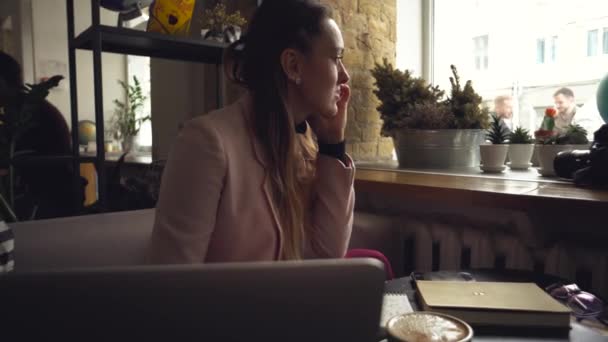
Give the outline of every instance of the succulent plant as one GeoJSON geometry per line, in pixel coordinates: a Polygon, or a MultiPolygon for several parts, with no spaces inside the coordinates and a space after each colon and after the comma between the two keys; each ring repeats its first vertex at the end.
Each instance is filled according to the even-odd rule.
{"type": "Polygon", "coordinates": [[[450,66],[453,75],[450,79],[451,87],[451,95],[447,102],[450,107],[455,117],[455,127],[461,129],[484,129],[488,127],[489,115],[489,110],[482,106],[482,97],[475,92],[472,85],[472,81],[468,80],[465,84],[464,88],[461,87],[459,74],[455,65],[450,66]]]}
{"type": "MultiPolygon", "coordinates": [[[[373,91],[382,104],[377,108],[381,115],[383,122],[382,134],[385,136],[392,136],[391,132],[399,129],[407,128],[432,129],[435,125],[428,126],[419,119],[410,120],[411,116],[425,115],[420,110],[437,106],[444,96],[444,92],[430,85],[422,78],[414,77],[409,70],[403,71],[397,69],[384,58],[383,64],[376,63],[375,67],[371,72],[375,79],[375,85],[377,89],[373,91]]],[[[452,120],[451,113],[447,115],[433,120],[438,119],[443,122],[439,125],[445,127],[449,126],[452,120]]]]}
{"type": "Polygon", "coordinates": [[[474,90],[469,80],[462,89],[456,68],[452,66],[453,77],[450,78],[452,85],[451,97],[444,99],[445,93],[436,86],[429,85],[423,78],[414,77],[409,70],[403,71],[395,69],[385,58],[382,65],[377,63],[371,71],[376,81],[374,93],[382,104],[377,108],[383,121],[382,135],[390,137],[395,130],[406,128],[421,129],[471,129],[488,128],[488,110],[481,107],[482,99],[474,90]]]}
{"type": "Polygon", "coordinates": [[[492,115],[492,119],[489,130],[486,135],[487,140],[488,140],[493,144],[504,144],[509,137],[509,133],[507,128],[500,122],[500,118],[496,115],[492,115]]]}
{"type": "Polygon", "coordinates": [[[587,130],[581,126],[576,124],[572,124],[567,127],[565,133],[560,133],[540,142],[543,144],[573,145],[582,145],[590,143],[587,137],[587,130]]]}
{"type": "Polygon", "coordinates": [[[530,144],[534,143],[534,140],[529,131],[529,130],[525,129],[521,127],[516,127],[516,129],[510,134],[509,139],[509,143],[512,144],[530,144]]]}

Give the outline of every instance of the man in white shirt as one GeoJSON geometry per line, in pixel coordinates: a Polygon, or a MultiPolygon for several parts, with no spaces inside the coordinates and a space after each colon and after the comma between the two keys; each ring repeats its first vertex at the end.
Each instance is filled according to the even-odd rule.
{"type": "Polygon", "coordinates": [[[494,110],[496,115],[500,120],[501,126],[507,129],[509,133],[512,132],[513,128],[512,115],[513,117],[513,100],[511,96],[507,95],[502,95],[496,97],[494,101],[495,108],[494,110]]]}
{"type": "Polygon", "coordinates": [[[572,90],[568,88],[564,87],[557,90],[553,95],[555,107],[557,111],[557,115],[555,118],[555,130],[561,134],[566,132],[568,126],[572,124],[574,116],[575,116],[577,107],[576,107],[574,94],[572,90]]]}
{"type": "Polygon", "coordinates": [[[568,125],[577,124],[587,130],[589,140],[593,140],[593,133],[600,128],[603,123],[603,121],[596,109],[592,110],[581,110],[576,105],[573,91],[569,88],[564,87],[557,90],[554,94],[554,103],[557,111],[557,115],[555,118],[555,126],[554,130],[561,134],[566,133],[568,125]]]}

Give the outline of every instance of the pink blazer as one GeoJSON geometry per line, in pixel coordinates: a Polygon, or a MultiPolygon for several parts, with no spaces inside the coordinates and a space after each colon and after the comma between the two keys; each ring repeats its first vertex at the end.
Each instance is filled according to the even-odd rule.
{"type": "MultiPolygon", "coordinates": [[[[176,140],[164,171],[154,226],[149,245],[148,256],[150,262],[168,264],[187,263],[278,260],[281,253],[281,228],[276,207],[271,199],[269,179],[264,160],[264,153],[248,124],[252,108],[250,96],[246,96],[234,104],[189,121],[181,130],[176,140]]],[[[355,197],[353,186],[355,170],[352,160],[348,156],[349,166],[335,158],[319,154],[316,159],[316,175],[311,185],[307,233],[308,238],[303,245],[305,258],[338,258],[344,256],[351,235],[355,197]]]]}

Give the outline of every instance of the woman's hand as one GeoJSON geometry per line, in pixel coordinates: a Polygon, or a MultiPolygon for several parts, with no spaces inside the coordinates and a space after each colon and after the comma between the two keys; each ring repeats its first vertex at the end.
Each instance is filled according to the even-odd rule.
{"type": "Polygon", "coordinates": [[[347,122],[347,114],[348,104],[350,97],[350,87],[346,84],[342,84],[340,87],[340,98],[337,103],[337,113],[334,115],[317,115],[309,119],[308,122],[315,133],[320,143],[329,144],[336,144],[345,141],[345,130],[347,122]]]}

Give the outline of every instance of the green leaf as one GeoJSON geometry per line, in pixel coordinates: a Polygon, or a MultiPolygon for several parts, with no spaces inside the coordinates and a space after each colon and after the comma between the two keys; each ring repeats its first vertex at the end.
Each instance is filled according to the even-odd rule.
{"type": "Polygon", "coordinates": [[[518,126],[514,131],[510,134],[509,139],[510,144],[530,144],[534,142],[534,140],[529,131],[529,130],[523,128],[518,126]]]}
{"type": "Polygon", "coordinates": [[[502,125],[498,116],[492,114],[492,120],[489,131],[487,132],[486,137],[492,144],[503,144],[509,138],[509,133],[507,129],[502,125]]]}

